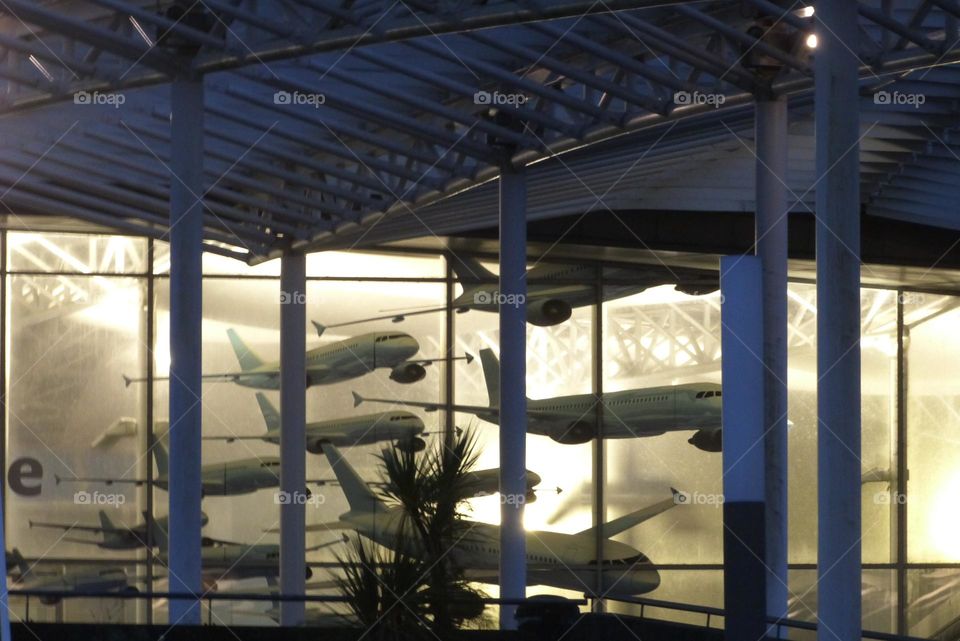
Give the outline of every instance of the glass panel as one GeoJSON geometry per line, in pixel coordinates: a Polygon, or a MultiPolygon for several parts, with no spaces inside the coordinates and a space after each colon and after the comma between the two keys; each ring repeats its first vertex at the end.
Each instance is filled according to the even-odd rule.
{"type": "MultiPolygon", "coordinates": [[[[896,625],[896,591],[895,572],[888,570],[864,570],[862,580],[862,611],[863,629],[875,632],[893,633],[896,625]]],[[[817,570],[791,570],[789,574],[789,585],[788,618],[815,623],[818,601],[817,570]]],[[[815,633],[795,630],[790,633],[790,638],[807,639],[815,639],[815,633]]]]}
{"type": "Polygon", "coordinates": [[[908,483],[908,557],[911,562],[960,562],[960,512],[954,508],[960,488],[960,414],[960,397],[953,374],[960,355],[960,343],[956,330],[960,319],[959,298],[913,294],[905,303],[906,324],[909,331],[907,381],[908,407],[908,460],[910,473],[908,483]]]}
{"type": "Polygon", "coordinates": [[[147,240],[142,238],[122,236],[101,236],[91,235],[23,232],[8,232],[8,268],[12,271],[88,274],[93,273],[140,274],[146,271],[147,240]]]}
{"type": "Polygon", "coordinates": [[[907,571],[908,608],[907,613],[908,634],[915,637],[937,639],[949,639],[956,638],[960,632],[960,569],[932,568],[907,571]]]}
{"type": "MultiPolygon", "coordinates": [[[[311,278],[351,277],[364,278],[445,278],[443,258],[437,255],[400,254],[353,251],[328,251],[307,254],[307,276],[311,278]]],[[[242,261],[211,253],[203,253],[203,272],[209,275],[265,276],[280,276],[280,260],[276,259],[250,266],[242,261]]],[[[168,274],[170,265],[169,244],[157,241],[154,246],[154,274],[168,274]]]]}
{"type": "MultiPolygon", "coordinates": [[[[208,252],[204,252],[202,256],[202,267],[204,274],[217,275],[260,276],[279,276],[280,270],[280,260],[274,260],[261,263],[253,267],[243,261],[208,252]]],[[[170,250],[169,243],[160,241],[154,241],[154,250],[153,273],[158,274],[169,274],[170,268],[170,250]]]]}
{"type": "MultiPolygon", "coordinates": [[[[145,477],[141,429],[145,412],[143,395],[125,387],[120,374],[138,375],[143,369],[145,331],[144,284],[140,278],[20,275],[8,277],[8,367],[6,523],[8,547],[29,561],[16,569],[29,568],[14,587],[29,589],[86,589],[119,590],[124,586],[140,587],[132,560],[145,558],[145,551],[127,531],[139,523],[147,494],[133,483],[106,484],[102,479],[138,480],[145,477]],[[90,561],[85,566],[70,565],[72,558],[90,561]],[[45,564],[29,569],[38,558],[45,564]]],[[[69,600],[60,614],[73,621],[114,621],[137,607],[108,600],[101,602],[69,600]]],[[[48,616],[35,609],[30,616],[48,616]]]]}
{"type": "MultiPolygon", "coordinates": [[[[895,500],[896,442],[894,427],[896,423],[896,293],[888,290],[868,290],[861,291],[862,321],[861,337],[862,417],[863,527],[863,558],[865,562],[889,562],[896,559],[895,526],[896,511],[890,507],[895,500]]],[[[792,424],[789,428],[789,531],[789,556],[792,563],[816,563],[817,521],[810,516],[817,514],[817,434],[816,289],[814,285],[790,284],[788,314],[789,324],[789,416],[792,424]]]]}
{"type": "MultiPolygon", "coordinates": [[[[720,383],[720,293],[693,296],[679,292],[671,285],[662,285],[625,297],[618,297],[624,290],[613,287],[605,290],[603,354],[605,413],[621,438],[607,440],[606,498],[608,519],[618,517],[670,496],[671,486],[686,492],[691,504],[671,509],[624,533],[616,538],[641,550],[655,563],[722,563],[722,459],[713,442],[720,419],[720,402],[717,398],[696,397],[696,392],[715,391],[720,383]]],[[[671,589],[663,583],[650,597],[660,598],[671,589]]]]}
{"type": "MultiPolygon", "coordinates": [[[[596,587],[594,568],[567,555],[558,557],[545,538],[544,532],[576,533],[593,526],[592,442],[596,422],[592,380],[593,296],[596,278],[589,267],[569,271],[568,266],[543,263],[529,266],[526,372],[528,405],[527,469],[541,478],[535,489],[535,502],[527,502],[524,515],[531,566],[543,568],[559,559],[567,567],[529,587],[528,595],[550,593],[576,598],[596,587]],[[556,295],[556,287],[573,288],[562,295],[556,295]],[[580,292],[571,298],[570,291],[580,292]]],[[[485,261],[477,263],[465,259],[455,269],[464,282],[456,284],[456,307],[466,312],[455,316],[457,353],[465,351],[481,357],[471,365],[459,364],[456,370],[456,403],[484,407],[491,405],[490,386],[497,394],[497,379],[500,356],[499,322],[496,310],[497,289],[496,264],[485,261]],[[490,350],[484,365],[484,350],[490,350]]],[[[489,416],[484,419],[462,411],[456,415],[457,426],[476,426],[481,453],[478,468],[494,469],[499,467],[498,427],[489,416]]],[[[498,494],[471,500],[470,518],[487,523],[500,523],[500,500],[498,494]]],[[[482,586],[491,597],[499,594],[495,585],[482,586]]]]}

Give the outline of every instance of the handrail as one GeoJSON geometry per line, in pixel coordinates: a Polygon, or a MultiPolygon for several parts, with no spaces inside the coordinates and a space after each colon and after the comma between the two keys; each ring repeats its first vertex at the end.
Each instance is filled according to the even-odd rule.
{"type": "MultiPolygon", "coordinates": [[[[219,592],[212,591],[203,593],[183,592],[100,591],[24,589],[11,589],[6,592],[9,597],[40,597],[64,599],[103,598],[128,600],[155,599],[206,601],[210,605],[215,601],[238,601],[344,603],[350,598],[342,595],[292,595],[265,593],[219,592]]],[[[608,596],[604,600],[641,606],[639,619],[657,619],[647,616],[646,608],[651,607],[706,615],[705,628],[711,628],[711,619],[715,617],[725,617],[725,610],[717,607],[641,597],[608,596]]],[[[794,618],[769,616],[764,621],[776,629],[776,636],[780,636],[781,628],[790,628],[817,631],[817,623],[794,618]]],[[[550,604],[541,599],[542,595],[523,598],[478,597],[470,602],[481,602],[486,605],[503,605],[550,604]]],[[[927,641],[921,638],[877,631],[861,630],[861,638],[873,641],[927,641]]],[[[576,599],[562,599],[563,603],[580,606],[590,603],[586,598],[576,599]]],[[[451,596],[450,600],[454,602],[464,599],[451,596]]]]}
{"type": "MultiPolygon", "coordinates": [[[[647,606],[706,615],[706,628],[710,628],[711,617],[725,617],[725,610],[721,608],[641,597],[605,597],[606,600],[633,604],[641,606],[640,618],[647,618],[644,611],[647,606]]],[[[794,618],[767,616],[765,622],[776,628],[777,636],[780,637],[781,628],[791,628],[816,631],[817,623],[794,618]]],[[[927,641],[921,638],[877,631],[861,630],[861,639],[869,639],[873,641],[927,641]]]]}
{"type": "MultiPolygon", "coordinates": [[[[211,591],[202,593],[184,592],[171,592],[119,591],[19,589],[11,589],[7,591],[8,597],[40,597],[69,599],[88,598],[102,598],[132,600],[155,599],[209,601],[221,600],[226,601],[314,602],[349,602],[349,597],[341,595],[286,595],[278,593],[252,593],[211,591]]],[[[542,604],[549,603],[541,600],[536,596],[522,598],[479,597],[468,601],[479,602],[490,605],[509,605],[542,604]]],[[[564,603],[581,606],[589,604],[586,599],[563,599],[564,603]]],[[[447,598],[450,602],[466,601],[467,599],[453,595],[447,598]]]]}

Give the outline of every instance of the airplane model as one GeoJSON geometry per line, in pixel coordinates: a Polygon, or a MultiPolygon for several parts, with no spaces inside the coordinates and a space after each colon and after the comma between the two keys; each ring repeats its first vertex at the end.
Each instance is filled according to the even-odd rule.
{"type": "MultiPolygon", "coordinates": [[[[14,585],[20,589],[35,591],[94,593],[107,592],[140,592],[135,586],[131,585],[124,569],[118,568],[83,567],[77,568],[64,567],[52,570],[40,567],[36,564],[30,566],[16,547],[10,555],[14,565],[19,569],[19,575],[13,579],[14,585]]],[[[53,594],[39,596],[40,602],[46,605],[55,605],[62,600],[61,596],[53,594]]]]}
{"type": "MultiPolygon", "coordinates": [[[[116,550],[129,550],[147,547],[147,522],[142,522],[133,527],[117,527],[111,521],[105,511],[99,511],[100,526],[79,525],[64,523],[29,521],[29,527],[56,529],[66,532],[75,531],[97,533],[103,538],[99,541],[90,539],[63,537],[59,540],[95,545],[103,549],[116,550]]],[[[169,518],[165,516],[154,520],[155,525],[163,531],[167,531],[169,518]]],[[[206,513],[201,512],[201,527],[207,525],[209,519],[206,513]]],[[[152,545],[159,545],[155,537],[152,545]]]]}
{"type": "MultiPolygon", "coordinates": [[[[422,359],[412,359],[420,348],[418,341],[410,335],[399,332],[371,332],[311,349],[306,352],[307,387],[331,384],[357,378],[380,368],[390,369],[390,379],[402,384],[412,384],[426,377],[425,367],[436,361],[461,360],[472,362],[473,358],[469,353],[462,357],[422,359]]],[[[266,362],[247,347],[233,329],[228,329],[227,334],[240,366],[240,371],[202,375],[205,380],[231,381],[239,385],[257,389],[278,390],[280,385],[280,365],[278,361],[266,362]]],[[[125,385],[147,381],[146,377],[131,377],[123,375],[125,385]]],[[[155,377],[154,380],[169,380],[169,377],[155,377]]]]}
{"type": "MultiPolygon", "coordinates": [[[[474,497],[487,496],[499,493],[499,468],[472,470],[468,472],[468,483],[474,497]]],[[[534,472],[526,470],[526,477],[527,488],[525,498],[526,504],[536,501],[537,496],[535,488],[542,480],[540,476],[534,472]]],[[[555,488],[558,494],[563,490],[555,488]]]]}
{"type": "MultiPolygon", "coordinates": [[[[207,588],[211,588],[221,580],[240,580],[254,578],[265,578],[269,584],[273,585],[279,576],[280,549],[278,544],[247,544],[220,540],[204,537],[201,553],[202,577],[207,588]]],[[[157,557],[163,567],[168,567],[168,540],[166,531],[154,528],[154,539],[158,542],[159,552],[157,557]]],[[[339,543],[340,539],[305,548],[308,552],[339,543]]],[[[309,566],[305,566],[305,578],[310,579],[313,573],[309,566]]]]}
{"type": "MultiPolygon", "coordinates": [[[[564,265],[538,264],[527,271],[526,316],[528,323],[542,327],[553,326],[570,319],[573,309],[596,304],[596,267],[585,264],[568,264],[564,265]]],[[[692,295],[700,295],[716,291],[719,287],[718,276],[684,268],[668,268],[657,266],[638,266],[634,267],[608,267],[604,269],[604,283],[602,298],[604,302],[632,295],[656,286],[673,283],[678,291],[692,295]]],[[[498,312],[499,306],[498,277],[473,258],[464,258],[452,255],[451,266],[464,291],[449,306],[458,313],[470,311],[498,312]]],[[[324,326],[314,322],[320,335],[326,327],[340,327],[380,320],[403,321],[408,316],[446,311],[448,307],[435,307],[380,316],[324,326]]]]}
{"type": "MultiPolygon", "coordinates": [[[[329,443],[342,447],[359,446],[385,441],[394,441],[399,449],[421,452],[427,444],[420,436],[424,433],[424,425],[422,419],[414,414],[404,411],[391,411],[337,419],[307,423],[305,427],[306,435],[306,450],[316,455],[322,453],[322,444],[329,443]]],[[[279,445],[281,423],[280,414],[263,393],[258,392],[256,396],[266,427],[266,432],[260,435],[238,436],[204,436],[205,440],[223,440],[227,442],[242,440],[260,440],[279,445]]]]}
{"type": "MultiPolygon", "coordinates": [[[[655,436],[670,431],[697,430],[687,442],[704,451],[717,452],[721,451],[721,386],[713,383],[694,383],[620,391],[602,394],[603,438],[625,438],[655,436]]],[[[560,443],[569,444],[585,443],[598,436],[594,416],[597,399],[595,394],[581,394],[541,399],[527,399],[528,433],[547,436],[560,443]]],[[[482,349],[480,354],[489,400],[489,406],[453,405],[452,410],[470,413],[487,422],[499,425],[499,362],[490,349],[482,349]]],[[[432,411],[445,408],[442,404],[378,398],[366,398],[353,392],[355,407],[364,402],[389,403],[423,408],[432,411]]]]}
{"type": "MultiPolygon", "coordinates": [[[[544,531],[527,531],[526,536],[526,556],[528,567],[528,585],[543,585],[592,593],[597,586],[597,572],[601,572],[600,589],[606,595],[636,595],[652,591],[659,586],[660,578],[656,569],[645,555],[628,545],[609,538],[638,525],[685,501],[676,500],[682,493],[671,488],[671,497],[598,526],[573,534],[544,531]],[[602,566],[596,559],[598,536],[602,536],[602,566]]],[[[330,445],[323,448],[347,499],[349,511],[340,515],[337,523],[310,525],[310,531],[341,529],[353,529],[365,538],[392,550],[400,546],[412,546],[402,534],[403,508],[386,506],[370,489],[334,446],[330,445]]],[[[500,537],[499,526],[464,519],[465,534],[452,546],[451,553],[458,564],[465,568],[468,579],[495,584],[498,574],[500,537]]]]}
{"type": "MultiPolygon", "coordinates": [[[[252,493],[262,489],[279,487],[280,461],[279,457],[258,457],[205,465],[201,469],[202,496],[233,496],[252,493]]],[[[169,465],[167,452],[160,443],[154,442],[151,447],[157,466],[158,474],[154,482],[155,486],[165,490],[169,488],[169,465]]],[[[130,484],[141,486],[148,482],[144,479],[109,478],[95,477],[75,477],[65,478],[55,475],[56,483],[67,482],[81,482],[102,483],[107,485],[120,484],[130,484]]],[[[326,484],[328,480],[307,480],[311,484],[326,484]]],[[[305,489],[305,493],[309,496],[309,490],[305,489]]]]}

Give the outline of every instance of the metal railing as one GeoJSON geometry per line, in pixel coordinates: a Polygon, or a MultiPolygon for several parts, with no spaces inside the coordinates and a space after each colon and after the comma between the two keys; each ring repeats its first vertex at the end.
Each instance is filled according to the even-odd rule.
{"type": "MultiPolygon", "coordinates": [[[[712,628],[711,623],[715,618],[725,618],[725,611],[721,608],[639,597],[607,597],[606,600],[640,606],[639,618],[654,618],[647,616],[647,608],[657,608],[687,613],[700,614],[705,616],[704,628],[712,628]]],[[[766,621],[774,631],[773,638],[783,638],[784,631],[791,629],[811,631],[816,631],[818,626],[816,622],[786,617],[767,617],[766,621]]],[[[871,630],[861,630],[861,639],[875,641],[927,641],[921,638],[871,630]]]]}
{"type": "MultiPolygon", "coordinates": [[[[343,595],[285,595],[277,593],[209,592],[200,593],[182,592],[96,591],[12,589],[7,592],[9,599],[25,597],[28,614],[30,599],[109,599],[131,601],[156,600],[161,599],[183,601],[193,601],[206,606],[208,611],[207,624],[213,626],[213,603],[218,602],[239,602],[243,601],[266,602],[277,604],[285,602],[324,603],[347,603],[351,599],[343,595]]],[[[723,608],[641,597],[604,597],[605,601],[639,606],[639,613],[628,615],[641,619],[657,621],[674,622],[667,619],[651,616],[648,609],[659,609],[704,616],[704,629],[723,629],[715,624],[726,617],[723,608]]],[[[767,617],[766,621],[774,632],[770,635],[776,638],[783,638],[784,633],[792,630],[817,631],[817,623],[788,617],[767,617]]],[[[552,601],[544,601],[541,595],[519,599],[483,597],[474,600],[487,605],[549,605],[552,601]]],[[[861,630],[861,639],[873,641],[926,641],[921,638],[877,631],[861,630]]],[[[558,597],[556,602],[579,606],[589,605],[588,599],[562,599],[558,597]]],[[[30,623],[29,614],[24,622],[30,623]]]]}

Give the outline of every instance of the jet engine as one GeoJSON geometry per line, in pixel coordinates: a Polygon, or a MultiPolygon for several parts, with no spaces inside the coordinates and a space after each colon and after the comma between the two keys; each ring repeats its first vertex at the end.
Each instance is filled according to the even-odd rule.
{"type": "Polygon", "coordinates": [[[313,575],[313,571],[311,567],[307,566],[305,568],[305,577],[307,580],[311,579],[313,575]]]}
{"type": "Polygon", "coordinates": [[[713,292],[720,288],[718,283],[692,282],[688,282],[686,283],[679,283],[675,285],[675,289],[682,293],[693,296],[702,296],[713,292]]]}
{"type": "Polygon", "coordinates": [[[400,451],[411,453],[421,452],[426,448],[426,444],[423,439],[416,437],[407,438],[398,440],[396,446],[400,451]]]}
{"type": "Polygon", "coordinates": [[[563,432],[551,434],[551,438],[557,442],[564,444],[580,444],[588,442],[595,436],[595,427],[591,422],[581,421],[568,426],[563,432]]]}
{"type": "Polygon", "coordinates": [[[306,448],[309,453],[317,455],[323,453],[323,445],[326,441],[322,439],[307,440],[306,448]]]}
{"type": "Polygon", "coordinates": [[[718,428],[716,429],[701,429],[688,439],[688,442],[703,451],[710,452],[722,452],[722,430],[718,428]]]}
{"type": "Polygon", "coordinates": [[[473,592],[460,588],[455,588],[444,590],[441,598],[445,599],[448,603],[450,616],[456,620],[463,620],[474,619],[482,615],[486,607],[480,596],[473,592]]]}
{"type": "Polygon", "coordinates": [[[542,327],[545,327],[557,325],[569,319],[572,314],[572,307],[566,302],[559,299],[543,299],[531,302],[527,306],[527,321],[531,324],[542,327]]]}
{"type": "Polygon", "coordinates": [[[401,384],[411,384],[419,381],[425,378],[426,371],[423,365],[413,362],[406,362],[395,366],[391,371],[389,378],[401,384]]]}

